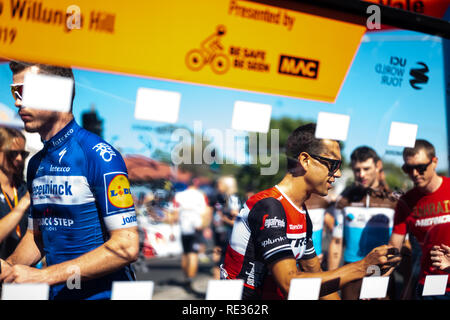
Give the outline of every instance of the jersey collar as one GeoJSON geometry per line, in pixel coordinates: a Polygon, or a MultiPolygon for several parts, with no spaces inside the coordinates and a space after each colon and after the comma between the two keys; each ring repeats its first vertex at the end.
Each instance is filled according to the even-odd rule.
{"type": "Polygon", "coordinates": [[[72,136],[79,127],[77,123],[76,124],[75,119],[72,119],[69,123],[54,136],[50,139],[46,141],[43,141],[44,145],[45,148],[49,150],[57,148],[62,145],[66,143],[72,136]]]}
{"type": "Polygon", "coordinates": [[[289,203],[298,211],[303,214],[307,213],[306,212],[304,204],[303,203],[302,209],[298,208],[296,204],[280,189],[278,185],[275,185],[275,187],[289,203]]]}

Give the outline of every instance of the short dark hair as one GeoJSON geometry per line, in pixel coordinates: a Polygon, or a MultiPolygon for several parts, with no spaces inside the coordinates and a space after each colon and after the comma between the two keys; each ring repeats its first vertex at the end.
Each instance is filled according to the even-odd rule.
{"type": "Polygon", "coordinates": [[[298,163],[297,159],[299,155],[303,152],[307,152],[309,154],[319,154],[323,152],[324,148],[323,144],[321,139],[315,137],[316,125],[315,123],[308,123],[297,128],[290,134],[287,140],[286,144],[287,166],[288,171],[291,171],[296,168],[298,163]]]}
{"type": "Polygon", "coordinates": [[[351,163],[352,165],[357,162],[363,162],[369,159],[373,159],[373,162],[376,164],[379,160],[380,162],[380,158],[378,155],[375,150],[370,147],[366,146],[360,146],[353,151],[350,157],[351,159],[351,163]]]}
{"type": "Polygon", "coordinates": [[[71,79],[73,82],[73,86],[71,106],[73,106],[73,103],[75,95],[75,81],[72,69],[70,68],[51,65],[24,62],[22,61],[10,61],[9,66],[13,74],[13,75],[23,71],[24,70],[29,67],[36,66],[39,68],[41,74],[52,75],[58,76],[71,79]]]}
{"type": "Polygon", "coordinates": [[[403,153],[403,159],[406,159],[407,157],[411,157],[417,154],[420,150],[424,150],[430,160],[434,158],[436,155],[435,149],[433,145],[429,142],[427,140],[421,139],[417,139],[413,148],[408,147],[404,148],[403,153]]]}

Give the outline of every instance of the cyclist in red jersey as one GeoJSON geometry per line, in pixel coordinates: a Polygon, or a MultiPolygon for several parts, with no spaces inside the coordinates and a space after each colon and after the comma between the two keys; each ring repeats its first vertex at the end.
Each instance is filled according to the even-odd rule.
{"type": "Polygon", "coordinates": [[[340,299],[336,291],[348,282],[365,277],[369,266],[378,265],[385,275],[389,275],[393,270],[393,265],[401,259],[394,255],[395,248],[385,245],[375,248],[361,260],[331,271],[323,272],[312,242],[312,224],[304,202],[314,193],[322,196],[326,196],[334,181],[341,176],[340,170],[341,158],[339,143],[333,140],[315,138],[315,124],[308,124],[295,129],[289,137],[286,146],[288,165],[288,172],[279,184],[272,188],[260,192],[249,198],[236,219],[221,271],[221,279],[244,279],[243,299],[286,299],[289,293],[290,283],[293,278],[322,278],[320,297],[327,299],[340,299]]]}
{"type": "Polygon", "coordinates": [[[403,152],[404,165],[401,167],[414,183],[414,188],[401,197],[397,205],[394,220],[394,227],[389,243],[399,249],[403,243],[407,230],[411,231],[420,243],[422,250],[421,268],[416,292],[418,299],[450,299],[450,281],[447,282],[446,295],[422,297],[423,285],[427,275],[449,274],[448,270],[439,270],[433,266],[430,253],[434,246],[450,243],[450,178],[437,175],[436,170],[438,161],[433,145],[425,140],[416,140],[414,148],[405,148],[403,152]]]}

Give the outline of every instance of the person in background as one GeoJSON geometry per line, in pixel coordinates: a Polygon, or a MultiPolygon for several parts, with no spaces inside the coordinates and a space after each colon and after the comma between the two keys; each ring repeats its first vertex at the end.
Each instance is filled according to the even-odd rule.
{"type": "Polygon", "coordinates": [[[233,226],[235,219],[241,208],[241,203],[237,195],[237,184],[235,178],[231,176],[223,176],[217,180],[217,195],[213,206],[214,210],[213,221],[213,229],[215,246],[213,259],[215,263],[215,266],[213,270],[213,275],[214,279],[220,279],[220,265],[223,264],[226,248],[230,239],[233,226]]]}
{"type": "Polygon", "coordinates": [[[393,231],[389,243],[398,248],[402,246],[408,231],[412,232],[422,249],[421,264],[418,283],[416,287],[416,298],[426,300],[450,300],[450,277],[448,278],[445,295],[439,296],[422,296],[425,279],[427,275],[448,275],[450,271],[434,268],[431,252],[437,246],[450,243],[450,216],[449,212],[450,194],[450,178],[438,175],[436,171],[438,160],[434,146],[426,140],[417,139],[413,148],[404,148],[403,153],[403,170],[413,182],[414,187],[401,197],[396,207],[393,231]]]}
{"type": "Polygon", "coordinates": [[[12,128],[4,127],[0,127],[0,226],[0,259],[6,259],[14,251],[27,229],[28,217],[26,213],[29,207],[30,199],[24,179],[23,174],[25,160],[29,154],[25,149],[25,137],[19,130],[12,128]]]}
{"type": "MultiPolygon", "coordinates": [[[[360,260],[375,247],[388,243],[393,224],[394,210],[396,201],[383,181],[381,160],[373,148],[362,146],[355,149],[351,155],[351,165],[355,180],[353,184],[345,189],[337,200],[334,211],[336,218],[337,224],[333,232],[333,237],[329,249],[329,267],[332,271],[338,267],[344,250],[344,264],[352,263],[360,260]]],[[[359,299],[362,280],[358,280],[350,283],[342,288],[341,292],[343,300],[355,300],[359,299]]]]}
{"type": "Polygon", "coordinates": [[[305,203],[312,222],[313,228],[312,240],[313,240],[315,250],[319,260],[322,266],[324,261],[324,255],[322,241],[326,234],[332,231],[334,224],[334,218],[332,214],[328,210],[330,207],[330,202],[328,201],[328,197],[322,197],[316,194],[312,194],[311,196],[305,203]]]}
{"type": "Polygon", "coordinates": [[[174,219],[179,222],[181,231],[181,236],[183,251],[181,262],[181,267],[185,277],[185,289],[189,292],[195,291],[192,286],[193,281],[198,271],[198,256],[203,228],[208,215],[210,211],[206,196],[199,188],[199,178],[193,178],[189,186],[186,190],[182,191],[176,193],[174,199],[174,219]]]}

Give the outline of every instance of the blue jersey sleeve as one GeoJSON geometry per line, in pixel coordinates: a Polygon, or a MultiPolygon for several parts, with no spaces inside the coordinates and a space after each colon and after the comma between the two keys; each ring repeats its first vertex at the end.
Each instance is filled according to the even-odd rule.
{"type": "Polygon", "coordinates": [[[84,143],[84,149],[87,159],[87,178],[90,186],[96,200],[98,209],[106,227],[109,231],[122,228],[137,227],[137,222],[133,200],[131,193],[127,170],[123,159],[119,152],[105,142],[95,136],[92,139],[88,134],[86,143],[84,143]]]}
{"type": "MultiPolygon", "coordinates": [[[[39,169],[39,163],[42,156],[42,151],[40,151],[31,158],[28,163],[26,176],[27,190],[28,191],[31,196],[32,194],[32,182],[35,177],[36,173],[39,169]]],[[[40,230],[39,229],[37,225],[34,225],[38,223],[34,220],[33,211],[33,197],[31,197],[31,204],[27,212],[28,216],[28,222],[27,229],[36,231],[40,230]]]]}

